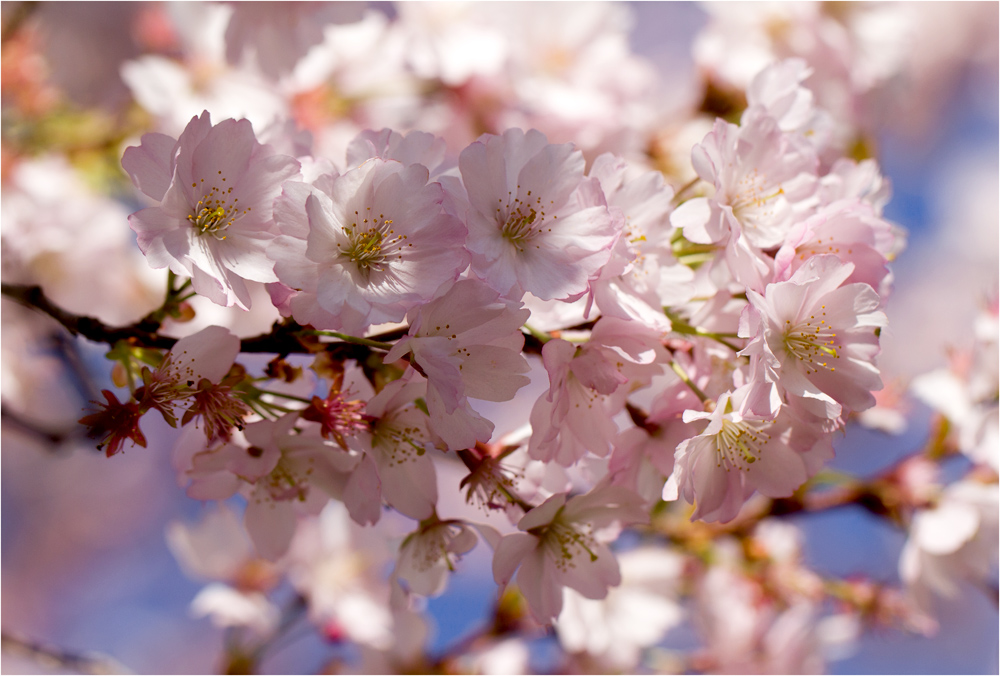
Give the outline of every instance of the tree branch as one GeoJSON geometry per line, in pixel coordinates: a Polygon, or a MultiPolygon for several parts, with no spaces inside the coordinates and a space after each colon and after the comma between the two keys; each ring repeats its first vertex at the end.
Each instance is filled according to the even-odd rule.
{"type": "MultiPolygon", "coordinates": [[[[81,336],[95,342],[113,345],[120,340],[126,340],[140,347],[163,349],[171,349],[178,339],[157,334],[151,323],[144,320],[132,325],[121,327],[111,327],[96,318],[77,315],[64,310],[50,301],[39,286],[8,284],[4,283],[0,289],[2,295],[50,316],[74,336],[81,336]]],[[[325,351],[337,358],[364,361],[372,352],[367,346],[344,343],[322,343],[311,336],[303,335],[303,327],[292,321],[281,323],[276,323],[269,333],[243,339],[240,351],[245,353],[310,354],[325,351]]]]}
{"type": "Polygon", "coordinates": [[[0,637],[0,644],[3,652],[9,655],[16,655],[34,660],[41,666],[77,673],[88,674],[124,674],[130,672],[110,657],[99,655],[82,655],[43,645],[4,632],[0,637]]]}

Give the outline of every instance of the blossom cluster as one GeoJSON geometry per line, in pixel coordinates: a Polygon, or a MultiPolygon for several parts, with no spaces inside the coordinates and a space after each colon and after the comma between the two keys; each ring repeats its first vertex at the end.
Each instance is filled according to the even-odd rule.
{"type": "MultiPolygon", "coordinates": [[[[701,671],[787,672],[822,669],[823,655],[852,640],[864,619],[931,632],[934,596],[955,594],[956,580],[987,584],[996,558],[996,306],[977,324],[977,351],[912,386],[952,426],[939,454],[965,453],[976,472],[944,489],[926,463],[905,463],[885,477],[817,494],[838,438],[855,419],[870,423],[887,405],[877,358],[894,280],[889,264],[905,249],[906,232],[883,215],[892,190],[870,149],[864,105],[907,66],[902,56],[884,73],[844,44],[868,39],[868,9],[838,21],[819,12],[792,10],[782,35],[733,32],[723,12],[700,33],[694,53],[716,93],[689,110],[671,113],[652,66],[629,51],[622,5],[506,6],[402,3],[392,16],[349,3],[205,4],[143,10],[148,41],[167,44],[120,65],[121,78],[149,119],[121,142],[120,165],[135,189],[127,222],[147,265],[123,286],[148,290],[131,317],[113,316],[50,277],[29,239],[22,237],[18,271],[69,309],[132,328],[108,340],[113,384],[79,421],[109,457],[148,443],[153,424],[179,428],[171,460],[180,485],[191,499],[217,502],[197,525],[172,524],[167,542],[187,573],[210,581],[191,605],[195,612],[267,642],[286,625],[271,593],[287,578],[325,639],[357,643],[368,671],[421,670],[427,631],[421,599],[442,594],[462,556],[483,557],[514,629],[552,625],[576,670],[635,670],[670,628],[689,618],[705,641],[686,666],[701,671]],[[801,535],[777,516],[824,502],[862,504],[910,528],[899,570],[909,594],[867,582],[826,580],[803,563],[801,535]]],[[[507,671],[528,669],[524,645],[497,641],[456,668],[507,671]]],[[[45,199],[22,190],[20,211],[36,217],[45,199]]]]}
{"type": "MultiPolygon", "coordinates": [[[[887,262],[902,246],[898,230],[880,216],[885,191],[876,168],[844,159],[824,168],[811,124],[824,117],[801,82],[810,74],[803,62],[792,60],[768,68],[753,80],[739,125],[720,120],[691,153],[698,179],[680,195],[658,173],[638,170],[610,152],[590,163],[572,144],[552,144],[537,130],[485,134],[459,152],[457,167],[446,168],[446,142],[425,132],[365,131],[349,143],[345,158],[318,157],[303,143],[292,157],[275,149],[293,144],[277,130],[262,144],[247,120],[212,123],[208,111],[192,120],[177,139],[150,133],[124,153],[122,164],[140,191],[157,203],[129,217],[149,264],[191,279],[193,290],[219,304],[251,309],[248,282],[263,282],[280,314],[322,333],[363,338],[376,326],[406,320],[409,328],[381,360],[403,365],[402,376],[347,404],[341,389],[303,409],[244,425],[232,412],[250,410],[202,374],[185,376],[198,404],[184,418],[203,413],[207,445],[181,464],[192,498],[225,499],[244,487],[247,529],[261,554],[273,560],[285,553],[295,531],[297,505],[314,514],[330,497],[342,501],[358,524],[378,521],[382,502],[425,525],[411,537],[434,539],[422,568],[399,564],[411,587],[436,589],[417,571],[434,572],[460,531],[437,528],[433,450],[455,453],[490,443],[496,425],[476,410],[472,401],[510,402],[529,381],[521,327],[545,327],[540,353],[550,385],[530,410],[531,434],[523,445],[529,461],[566,469],[588,466],[592,490],[571,499],[564,487],[539,504],[491,501],[489,508],[517,506],[527,513],[497,546],[493,572],[502,585],[515,575],[537,619],[551,622],[561,611],[563,586],[600,599],[621,579],[614,556],[593,534],[607,525],[644,522],[654,501],[682,497],[695,507],[692,519],[731,521],[752,494],[788,498],[833,455],[831,439],[849,414],[870,408],[881,383],[874,361],[889,282],[887,262]],[[634,419],[621,430],[614,418],[629,412],[634,419]]],[[[182,340],[164,360],[172,366],[197,343],[196,365],[235,336],[216,327],[182,340]]],[[[162,403],[184,377],[159,375],[162,368],[144,379],[139,411],[155,407],[176,425],[162,403]]],[[[504,470],[499,463],[479,481],[500,481],[504,470]]],[[[119,415],[118,403],[109,401],[106,417],[119,415]]],[[[213,358],[220,371],[232,360],[213,358]]]]}

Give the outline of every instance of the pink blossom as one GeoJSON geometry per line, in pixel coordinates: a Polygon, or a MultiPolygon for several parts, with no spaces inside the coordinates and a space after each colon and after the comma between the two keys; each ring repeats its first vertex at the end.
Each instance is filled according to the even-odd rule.
{"type": "Polygon", "coordinates": [[[591,284],[593,299],[604,315],[636,320],[653,327],[669,330],[670,323],[663,313],[663,307],[688,301],[694,292],[692,270],[678,263],[673,253],[671,241],[676,229],[669,223],[674,191],[664,181],[662,173],[653,171],[632,176],[623,160],[606,152],[594,160],[588,175],[599,179],[611,210],[620,209],[625,219],[622,234],[615,246],[610,261],[603,269],[599,279],[591,284]]]}
{"type": "Polygon", "coordinates": [[[468,199],[468,248],[472,255],[473,270],[502,295],[518,299],[527,291],[542,299],[572,300],[585,293],[589,282],[607,262],[622,226],[621,220],[608,210],[605,198],[596,179],[584,177],[584,157],[570,144],[550,145],[542,133],[509,128],[502,136],[485,135],[461,152],[459,164],[468,199]]]}
{"type": "Polygon", "coordinates": [[[661,333],[639,323],[613,317],[604,317],[596,324],[588,342],[579,347],[560,339],[548,341],[541,351],[550,382],[549,392],[537,399],[531,413],[532,436],[529,445],[529,453],[535,460],[554,461],[565,466],[573,464],[589,452],[601,457],[606,456],[619,429],[612,419],[624,405],[624,400],[630,391],[648,383],[663,368],[656,363],[668,361],[661,343],[661,333]]]}
{"type": "Polygon", "coordinates": [[[685,412],[683,421],[708,420],[708,425],[700,434],[679,444],[676,451],[674,471],[664,488],[663,499],[673,500],[680,496],[696,507],[691,520],[729,521],[736,517],[745,500],[756,491],[769,497],[788,497],[809,477],[811,467],[833,455],[828,436],[818,431],[802,430],[802,424],[792,418],[790,413],[782,411],[775,420],[764,420],[746,413],[745,406],[751,386],[746,385],[733,392],[727,392],[720,396],[713,410],[707,413],[690,410],[685,412]]]}
{"type": "Polygon", "coordinates": [[[425,596],[436,596],[444,592],[449,572],[453,570],[455,561],[475,546],[478,541],[473,531],[462,522],[453,520],[441,521],[435,518],[429,523],[420,525],[418,529],[405,538],[400,548],[396,574],[408,584],[410,591],[425,596]]]}
{"type": "Polygon", "coordinates": [[[277,280],[266,247],[273,238],[272,204],[283,183],[298,174],[300,164],[292,157],[277,154],[268,146],[258,143],[248,120],[226,120],[213,126],[208,112],[192,119],[177,141],[160,134],[145,134],[141,146],[126,149],[121,163],[139,189],[162,204],[133,213],[128,220],[137,234],[139,247],[154,268],[168,267],[176,274],[190,276],[195,290],[218,304],[250,309],[250,293],[245,281],[272,282],[277,280]]]}
{"type": "Polygon", "coordinates": [[[409,352],[413,361],[428,379],[426,400],[432,429],[453,450],[468,448],[479,442],[489,442],[494,425],[477,413],[469,404],[468,398],[509,402],[530,380],[524,375],[530,368],[520,351],[525,339],[519,330],[530,313],[518,302],[504,299],[482,282],[470,279],[457,282],[448,292],[412,313],[409,334],[397,342],[384,359],[387,363],[400,359],[409,352]]]}
{"type": "Polygon", "coordinates": [[[727,242],[730,232],[740,232],[752,248],[766,249],[780,245],[794,222],[809,212],[812,205],[810,199],[815,191],[817,160],[811,147],[798,137],[781,131],[776,120],[764,114],[745,116],[740,127],[717,119],[714,129],[692,151],[692,162],[700,177],[714,186],[716,194],[709,198],[701,197],[688,200],[676,209],[671,217],[672,225],[683,229],[685,238],[698,243],[727,242]]]}
{"type": "Polygon", "coordinates": [[[853,264],[841,262],[835,255],[824,254],[811,257],[788,281],[768,285],[764,296],[748,289],[749,304],[741,318],[739,335],[751,339],[741,354],[752,356],[751,370],[763,373],[764,380],[774,384],[796,410],[823,419],[836,419],[844,410],[861,411],[874,405],[873,390],[881,389],[882,385],[874,360],[879,348],[877,331],[887,323],[884,313],[878,310],[880,298],[866,283],[843,284],[855,270],[853,264]]]}
{"type": "Polygon", "coordinates": [[[428,417],[415,402],[427,395],[426,382],[416,373],[410,377],[390,382],[368,402],[365,413],[371,421],[370,431],[361,432],[348,439],[349,447],[365,452],[366,458],[362,464],[368,464],[373,475],[368,482],[369,490],[382,497],[391,506],[406,516],[421,520],[430,517],[437,501],[437,482],[434,464],[428,454],[431,436],[427,428],[428,417]]]}
{"type": "Polygon", "coordinates": [[[409,309],[432,298],[443,283],[456,279],[468,264],[462,245],[466,232],[461,223],[442,209],[443,191],[438,183],[428,183],[427,168],[374,158],[341,176],[324,178],[313,187],[290,183],[278,203],[278,220],[286,234],[276,240],[275,271],[284,285],[300,292],[300,298],[283,299],[298,321],[361,335],[370,324],[401,320],[409,309]],[[308,231],[302,233],[302,212],[307,217],[308,231]]]}
{"type": "Polygon", "coordinates": [[[810,257],[819,254],[832,254],[845,263],[849,262],[854,265],[854,271],[845,283],[865,283],[878,291],[880,296],[885,296],[889,290],[891,276],[887,267],[888,258],[895,240],[892,225],[878,217],[869,205],[852,200],[842,200],[824,207],[814,216],[794,226],[784,243],[775,256],[775,280],[786,280],[810,257]]]}
{"type": "Polygon", "coordinates": [[[649,520],[640,498],[624,487],[601,484],[588,493],[570,498],[564,493],[554,495],[522,517],[517,526],[521,532],[504,536],[496,548],[493,565],[494,580],[502,586],[508,584],[517,570],[517,582],[534,616],[541,622],[549,623],[559,615],[563,604],[562,587],[573,588],[588,599],[602,599],[608,594],[608,588],[620,584],[621,576],[615,556],[604,543],[610,527],[649,520]]]}

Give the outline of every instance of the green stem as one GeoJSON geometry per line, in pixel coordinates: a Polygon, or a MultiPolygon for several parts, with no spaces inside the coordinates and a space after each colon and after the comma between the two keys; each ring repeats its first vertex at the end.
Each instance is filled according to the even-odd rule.
{"type": "Polygon", "coordinates": [[[692,326],[675,313],[668,308],[664,308],[665,315],[670,319],[672,326],[672,331],[684,335],[695,335],[712,339],[724,345],[735,352],[739,352],[741,348],[729,342],[726,338],[738,338],[738,334],[726,333],[720,333],[708,331],[700,327],[692,326]]]}
{"type": "Polygon", "coordinates": [[[671,360],[670,365],[672,369],[680,378],[703,403],[708,403],[710,400],[704,392],[696,385],[693,382],[688,375],[676,360],[671,360]]]}
{"type": "Polygon", "coordinates": [[[303,333],[314,335],[334,337],[346,342],[388,351],[394,346],[390,343],[352,336],[332,331],[308,330],[303,333]]]}
{"type": "Polygon", "coordinates": [[[552,336],[546,333],[534,328],[527,324],[524,324],[523,328],[532,336],[540,342],[544,344],[552,339],[552,336]]]}

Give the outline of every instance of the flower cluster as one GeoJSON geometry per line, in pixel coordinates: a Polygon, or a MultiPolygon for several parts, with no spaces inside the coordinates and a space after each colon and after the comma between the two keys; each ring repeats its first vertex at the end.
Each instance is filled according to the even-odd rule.
{"type": "MultiPolygon", "coordinates": [[[[130,221],[151,264],[191,276],[194,290],[218,303],[250,309],[249,282],[265,282],[276,309],[302,326],[361,343],[379,325],[407,320],[407,334],[390,345],[382,364],[406,363],[402,375],[347,407],[338,394],[272,420],[251,421],[238,439],[229,434],[244,412],[215,374],[180,377],[174,353],[145,378],[136,398],[174,422],[170,408],[180,395],[194,399],[184,418],[204,416],[207,445],[181,466],[193,497],[225,499],[241,489],[247,497],[246,526],[260,552],[270,559],[284,554],[295,532],[295,503],[313,514],[330,498],[341,500],[359,524],[378,522],[381,501],[418,521],[434,517],[438,497],[432,451],[456,453],[491,441],[496,426],[473,406],[474,401],[510,402],[529,381],[522,326],[538,341],[549,386],[531,409],[527,454],[533,461],[570,468],[587,466],[596,486],[584,497],[557,492],[518,521],[519,534],[500,541],[494,566],[498,582],[507,582],[531,543],[533,549],[518,579],[534,614],[543,622],[558,616],[564,585],[599,599],[620,579],[613,553],[591,536],[592,528],[645,521],[640,505],[652,506],[634,465],[646,459],[663,470],[663,498],[694,504],[693,519],[730,522],[753,493],[788,498],[833,455],[831,438],[850,414],[870,408],[881,383],[876,365],[888,260],[901,246],[895,228],[880,216],[880,175],[844,158],[825,170],[819,159],[829,148],[788,119],[822,117],[802,83],[809,71],[792,60],[764,70],[754,81],[739,125],[720,120],[691,153],[698,179],[682,195],[655,173],[638,171],[622,158],[602,153],[588,170],[584,154],[570,144],[552,144],[537,130],[485,134],[459,152],[457,166],[441,171],[446,142],[423,132],[364,132],[350,143],[343,159],[318,157],[307,145],[288,156],[257,140],[248,121],[211,123],[208,111],[191,121],[177,140],[151,133],[124,154],[123,164],[138,188],[161,203],[136,213],[130,221]],[[630,436],[656,428],[656,438],[636,451],[630,436]],[[633,427],[614,421],[628,411],[633,427]]],[[[411,590],[442,587],[422,580],[412,563],[404,566],[411,590]]],[[[121,414],[123,433],[134,434],[136,416],[121,414]]],[[[443,562],[449,549],[444,543],[430,549],[443,562]]]]}
{"type": "MultiPolygon", "coordinates": [[[[867,37],[868,10],[766,10],[780,18],[737,35],[734,15],[718,12],[693,44],[709,85],[699,106],[669,113],[653,67],[628,51],[625,6],[594,3],[584,7],[402,4],[393,15],[348,4],[203,4],[168,10],[183,16],[160,49],[121,64],[121,78],[150,117],[143,129],[130,129],[119,162],[136,190],[128,225],[149,268],[166,276],[166,298],[128,306],[133,325],[112,331],[95,319],[48,312],[73,332],[109,343],[113,385],[79,421],[110,458],[131,444],[147,447],[159,418],[173,429],[173,471],[189,498],[217,503],[198,526],[172,524],[167,541],[187,571],[210,582],[192,606],[220,626],[244,628],[247,645],[267,646],[295,619],[273,602],[283,578],[327,641],[358,644],[365,671],[524,670],[526,650],[499,640],[551,625],[568,656],[565,671],[630,671],[642,666],[668,630],[688,618],[704,641],[684,667],[702,672],[819,670],[826,653],[854,637],[862,620],[930,631],[935,597],[955,594],[958,580],[987,585],[995,562],[997,442],[996,302],[977,325],[977,349],[913,383],[913,391],[942,415],[932,459],[961,452],[976,472],[946,488],[926,463],[903,463],[872,479],[846,479],[828,470],[837,437],[887,404],[877,359],[894,277],[889,265],[906,246],[906,232],[883,215],[891,190],[872,152],[865,103],[906,66],[901,55],[882,73],[843,45],[867,37]],[[908,593],[865,581],[827,580],[805,565],[799,530],[773,517],[855,503],[910,530],[899,568],[908,593]],[[455,662],[424,662],[423,598],[442,594],[463,556],[482,556],[499,590],[494,625],[455,662]]],[[[29,240],[22,237],[18,272],[71,300],[74,294],[49,279],[29,240]]],[[[17,208],[35,218],[39,198],[19,189],[17,208]]],[[[149,14],[145,28],[163,27],[167,15],[149,14]]],[[[232,649],[235,661],[264,648],[232,649]]]]}

